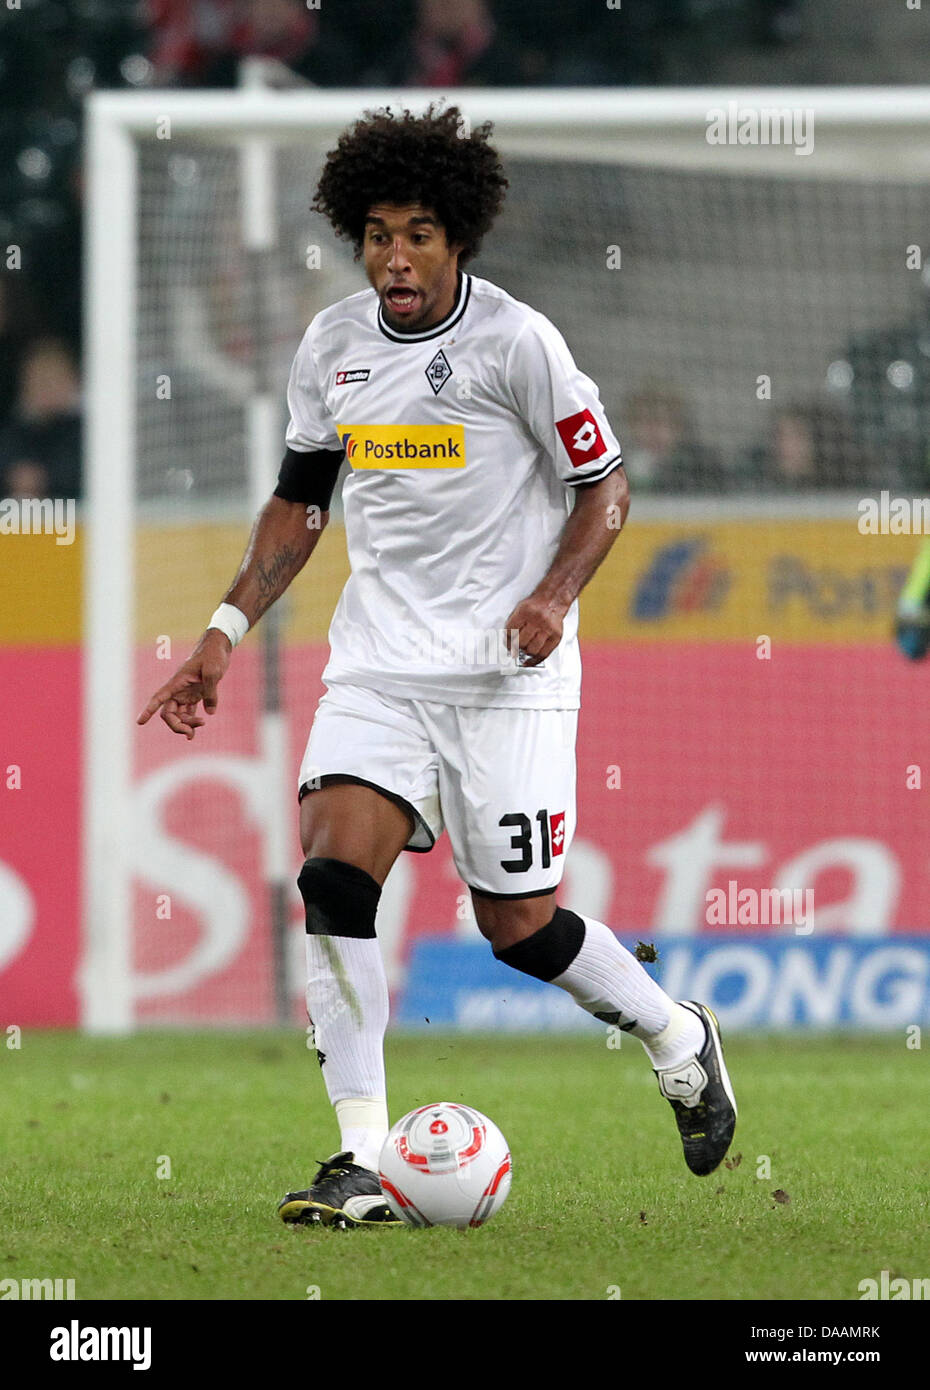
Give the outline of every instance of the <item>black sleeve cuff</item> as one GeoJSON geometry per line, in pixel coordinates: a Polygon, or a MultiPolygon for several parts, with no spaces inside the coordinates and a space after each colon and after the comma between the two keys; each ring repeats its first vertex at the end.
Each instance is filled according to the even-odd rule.
{"type": "Polygon", "coordinates": [[[344,450],[318,450],[303,452],[287,448],[280,468],[278,482],[273,495],[290,502],[319,506],[322,511],[328,510],[340,468],[345,457],[344,450]]]}
{"type": "Polygon", "coordinates": [[[623,461],[619,454],[614,456],[595,472],[579,478],[568,478],[564,480],[565,485],[576,489],[598,482],[605,478],[618,467],[623,467],[623,461]]]}

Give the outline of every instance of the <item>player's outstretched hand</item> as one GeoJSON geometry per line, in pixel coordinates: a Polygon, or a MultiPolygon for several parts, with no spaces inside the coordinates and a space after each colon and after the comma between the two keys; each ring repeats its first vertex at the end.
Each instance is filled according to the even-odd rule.
{"type": "Polygon", "coordinates": [[[224,633],[212,628],[207,630],[190,656],[169,681],[158,690],[138,717],[137,724],[144,725],[160,709],[161,717],[171,730],[193,740],[196,729],[205,723],[204,716],[198,713],[198,706],[202,701],[204,713],[213,715],[218,705],[217,687],[228,666],[232,650],[231,643],[224,633]]]}
{"type": "Polygon", "coordinates": [[[508,649],[517,656],[520,666],[533,667],[542,663],[558,645],[562,638],[564,617],[567,609],[556,601],[534,593],[516,605],[506,623],[508,649]],[[513,631],[517,634],[518,653],[513,651],[513,631]]]}

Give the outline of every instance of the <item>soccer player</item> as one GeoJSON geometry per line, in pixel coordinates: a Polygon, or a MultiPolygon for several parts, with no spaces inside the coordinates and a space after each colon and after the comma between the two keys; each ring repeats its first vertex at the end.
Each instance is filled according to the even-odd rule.
{"type": "Polygon", "coordinates": [[[688,1167],[701,1176],[716,1169],[731,1142],[737,1112],[713,1013],[703,1004],[671,1000],[605,924],[555,904],[555,895],[575,827],[575,736],[580,697],[577,596],[609,551],[628,512],[628,491],[619,448],[593,382],[577,368],[561,334],[541,313],[465,269],[498,214],[507,184],[487,124],[468,133],[458,108],[432,106],[425,115],[367,111],[328,154],[313,204],[363,257],[369,286],[317,314],[299,346],[289,380],[287,447],[275,492],[258,517],[239,573],[193,653],[138,717],[142,724],[158,709],[169,728],[190,739],[217,707],[217,688],[236,644],[304,567],[320,535],[341,463],[352,465],[343,493],[350,576],[331,622],[325,683],[298,778],[303,866],[297,879],[306,910],[307,1002],[324,1081],[338,1121],[342,1146],[303,1191],[288,1193],[278,1209],[286,1222],[364,1225],[393,1223],[375,1172],[388,1124],[383,1050],[389,995],[375,925],[383,882],[401,850],[429,851],[445,827],[480,930],[501,962],[566,990],[584,1010],[641,1039],[678,1124],[688,1167]]]}

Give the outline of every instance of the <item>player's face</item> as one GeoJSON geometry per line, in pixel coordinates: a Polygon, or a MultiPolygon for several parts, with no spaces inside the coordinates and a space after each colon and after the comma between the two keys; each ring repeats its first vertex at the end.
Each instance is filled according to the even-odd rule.
{"type": "Polygon", "coordinates": [[[367,218],[363,246],[366,271],[370,282],[379,295],[385,320],[396,331],[418,331],[440,320],[453,309],[457,288],[457,263],[460,247],[447,244],[445,232],[430,209],[417,205],[404,206],[385,204],[372,207],[367,218]]]}

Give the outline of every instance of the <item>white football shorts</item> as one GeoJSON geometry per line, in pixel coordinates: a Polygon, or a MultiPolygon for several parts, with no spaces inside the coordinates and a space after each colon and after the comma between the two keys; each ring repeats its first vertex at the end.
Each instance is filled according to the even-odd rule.
{"type": "Polygon", "coordinates": [[[517,898],[540,895],[558,886],[575,828],[577,710],[467,707],[391,696],[364,687],[333,682],[319,703],[299,772],[299,797],[343,779],[379,789],[411,812],[416,826],[405,848],[425,853],[447,828],[456,869],[466,885],[492,895],[517,898]]]}

